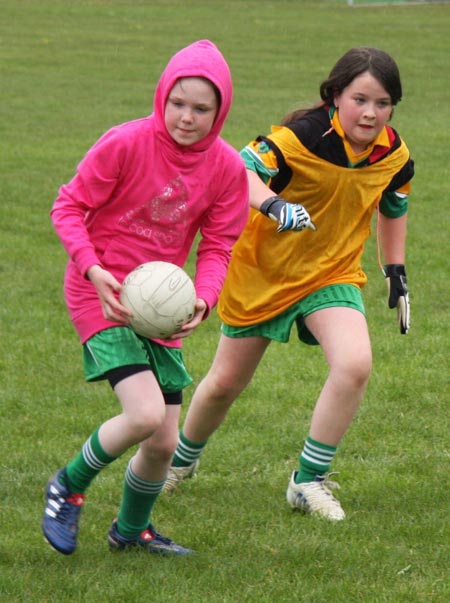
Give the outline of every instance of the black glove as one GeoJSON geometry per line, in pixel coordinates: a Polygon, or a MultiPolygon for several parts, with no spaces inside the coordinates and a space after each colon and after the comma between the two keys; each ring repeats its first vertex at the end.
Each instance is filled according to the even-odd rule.
{"type": "Polygon", "coordinates": [[[410,326],[410,307],[406,273],[404,264],[389,264],[384,266],[383,272],[387,280],[389,297],[388,302],[389,309],[397,308],[397,313],[400,330],[400,334],[407,334],[410,326]]]}
{"type": "Polygon", "coordinates": [[[288,230],[301,231],[308,228],[316,231],[316,227],[312,221],[308,212],[301,204],[292,204],[287,202],[282,198],[277,196],[273,196],[264,201],[260,208],[260,212],[279,223],[277,230],[279,232],[288,230]]]}

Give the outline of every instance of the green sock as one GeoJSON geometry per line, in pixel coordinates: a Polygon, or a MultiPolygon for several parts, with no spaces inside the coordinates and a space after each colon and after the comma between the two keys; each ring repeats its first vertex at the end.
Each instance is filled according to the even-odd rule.
{"type": "Polygon", "coordinates": [[[102,469],[114,461],[118,457],[113,457],[107,454],[103,449],[100,443],[98,434],[99,428],[87,439],[79,454],[71,461],[67,464],[66,469],[70,490],[77,493],[84,493],[92,481],[102,469]]]}
{"type": "Polygon", "coordinates": [[[204,447],[207,443],[207,440],[203,442],[192,442],[185,436],[181,430],[179,434],[179,441],[172,462],[172,466],[179,467],[186,467],[190,465],[200,457],[204,447]]]}
{"type": "Polygon", "coordinates": [[[305,442],[303,450],[299,458],[299,470],[295,476],[295,483],[315,481],[316,476],[321,476],[328,472],[337,449],[336,447],[325,444],[308,437],[305,442]]]}
{"type": "Polygon", "coordinates": [[[147,528],[149,524],[149,518],[155,502],[163,487],[165,480],[155,482],[145,481],[132,472],[130,461],[126,470],[122,501],[118,516],[117,528],[120,534],[126,538],[134,538],[147,528]]]}

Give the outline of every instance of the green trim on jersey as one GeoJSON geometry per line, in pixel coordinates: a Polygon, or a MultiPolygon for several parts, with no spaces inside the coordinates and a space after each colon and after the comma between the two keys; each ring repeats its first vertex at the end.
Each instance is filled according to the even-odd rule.
{"type": "MultiPolygon", "coordinates": [[[[267,184],[271,178],[275,177],[278,173],[279,169],[272,169],[268,168],[262,160],[253,150],[250,146],[245,146],[240,152],[240,154],[243,159],[247,169],[249,169],[257,173],[263,182],[267,184]]],[[[260,152],[266,152],[270,150],[267,143],[262,142],[260,144],[260,152]],[[265,150],[261,148],[265,143],[267,147],[265,150]]]]}
{"type": "Polygon", "coordinates": [[[408,206],[408,195],[402,195],[398,193],[394,192],[385,191],[382,196],[379,207],[381,212],[385,217],[390,218],[397,218],[403,216],[407,212],[408,206]]]}

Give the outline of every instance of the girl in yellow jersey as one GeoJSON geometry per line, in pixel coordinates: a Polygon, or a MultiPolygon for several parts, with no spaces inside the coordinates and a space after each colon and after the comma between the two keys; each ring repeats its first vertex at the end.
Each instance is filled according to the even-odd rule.
{"type": "Polygon", "coordinates": [[[209,436],[219,427],[232,403],[248,384],[271,341],[287,342],[294,322],[302,342],[321,345],[330,372],[316,403],[309,432],[287,490],[287,500],[291,507],[336,521],[344,519],[345,512],[331,491],[339,485],[329,479],[328,474],[334,455],[358,408],[369,378],[372,360],[370,342],[360,290],[367,280],[361,265],[361,258],[374,212],[379,209],[379,234],[385,261],[384,273],[389,285],[389,307],[397,309],[401,334],[407,333],[409,326],[409,304],[405,267],[406,212],[413,167],[406,144],[388,123],[402,94],[399,71],[393,59],[383,51],[368,46],[350,49],[338,62],[320,88],[322,102],[312,110],[294,112],[269,134],[253,141],[241,153],[246,163],[250,187],[251,215],[244,231],[234,248],[232,259],[218,308],[223,327],[215,359],[208,373],[196,390],[187,415],[165,489],[169,491],[196,471],[198,460],[209,436]]]}

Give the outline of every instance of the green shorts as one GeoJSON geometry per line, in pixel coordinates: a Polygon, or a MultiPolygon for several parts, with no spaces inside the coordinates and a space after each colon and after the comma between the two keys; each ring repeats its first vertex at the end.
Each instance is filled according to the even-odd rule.
{"type": "Polygon", "coordinates": [[[299,339],[308,345],[318,345],[317,340],[307,328],[304,321],[305,317],[318,310],[330,307],[348,307],[353,308],[365,314],[365,310],[360,289],[353,285],[339,284],[325,287],[311,294],[293,305],[279,315],[267,321],[255,325],[244,327],[238,327],[222,324],[222,333],[231,338],[237,338],[255,336],[260,336],[283,343],[288,343],[294,320],[296,324],[299,339]]]}
{"type": "Polygon", "coordinates": [[[115,368],[131,365],[147,365],[154,374],[160,386],[163,393],[179,392],[193,381],[184,364],[181,349],[166,347],[148,339],[137,335],[130,327],[113,327],[96,334],[83,344],[83,362],[87,381],[96,381],[106,379],[105,373],[115,368]]]}

